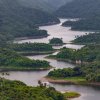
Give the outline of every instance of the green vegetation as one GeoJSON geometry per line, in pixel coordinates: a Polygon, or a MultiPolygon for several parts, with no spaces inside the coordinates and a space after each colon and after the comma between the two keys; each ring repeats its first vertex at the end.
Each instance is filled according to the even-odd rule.
{"type": "Polygon", "coordinates": [[[71,60],[73,62],[74,60],[74,62],[79,64],[80,65],[74,68],[60,69],[59,69],[49,72],[48,76],[51,77],[66,78],[72,78],[79,77],[83,77],[83,79],[85,79],[89,82],[100,82],[100,45],[88,45],[90,46],[86,46],[79,50],[74,50],[66,48],[61,49],[61,53],[60,51],[56,56],[50,56],[51,58],[54,57],[57,59],[59,58],[63,60],[68,59],[65,61],[71,60]]]}
{"type": "Polygon", "coordinates": [[[27,0],[29,1],[25,0],[18,0],[20,3],[21,4],[27,7],[34,8],[36,8],[37,10],[37,8],[50,13],[54,12],[54,11],[66,3],[71,1],[73,0],[27,0]],[[56,5],[55,6],[55,4],[56,4],[56,5]]]}
{"type": "Polygon", "coordinates": [[[17,52],[20,54],[25,55],[29,55],[27,56],[32,55],[46,54],[50,54],[54,52],[55,51],[52,47],[51,45],[44,43],[25,43],[19,44],[16,43],[12,44],[8,44],[7,47],[8,48],[17,52]]]}
{"type": "Polygon", "coordinates": [[[64,96],[67,98],[75,98],[80,96],[80,94],[76,92],[68,92],[64,93],[64,96]]]}
{"type": "Polygon", "coordinates": [[[94,15],[97,15],[95,16],[100,15],[100,9],[99,4],[100,6],[100,0],[74,0],[71,2],[67,3],[56,11],[56,15],[60,17],[64,17],[65,19],[65,17],[70,18],[81,18],[90,17],[94,15]]]}
{"type": "Polygon", "coordinates": [[[50,44],[53,45],[62,45],[63,43],[62,39],[58,38],[53,38],[50,40],[50,44]]]}
{"type": "Polygon", "coordinates": [[[75,40],[71,41],[74,43],[83,44],[100,44],[100,33],[88,33],[90,34],[86,34],[82,36],[78,36],[75,40]]]}
{"type": "Polygon", "coordinates": [[[55,88],[49,87],[50,88],[42,87],[33,87],[27,86],[23,83],[19,81],[12,81],[4,79],[1,78],[0,81],[0,100],[66,100],[63,94],[62,94],[54,89],[55,88]]]}
{"type": "Polygon", "coordinates": [[[5,40],[11,40],[17,37],[32,37],[30,38],[35,37],[35,38],[39,37],[37,38],[43,37],[47,37],[48,35],[46,31],[44,30],[39,30],[38,26],[40,25],[44,25],[49,24],[59,23],[59,21],[56,17],[52,15],[47,13],[40,10],[35,9],[31,8],[25,7],[19,4],[18,0],[0,0],[0,42],[3,42],[1,43],[0,44],[1,44],[5,42],[7,41],[5,40]]]}
{"type": "Polygon", "coordinates": [[[71,26],[72,28],[72,30],[91,30],[89,31],[93,30],[95,31],[96,29],[96,31],[100,30],[100,22],[99,24],[100,20],[100,6],[99,8],[100,1],[98,0],[74,0],[71,2],[66,4],[56,11],[56,15],[60,17],[69,18],[81,18],[77,21],[68,21],[64,23],[63,22],[63,26],[71,26]]]}
{"type": "Polygon", "coordinates": [[[24,43],[20,44],[12,44],[8,45],[8,48],[12,49],[12,50],[21,52],[22,51],[30,51],[28,52],[32,51],[36,51],[37,52],[42,51],[40,52],[49,51],[53,51],[53,49],[51,45],[44,43],[24,43]]]}
{"type": "Polygon", "coordinates": [[[54,70],[50,72],[49,72],[48,76],[53,77],[65,78],[72,77],[80,77],[81,76],[82,78],[82,74],[83,74],[80,68],[78,67],[74,67],[76,68],[67,68],[54,70]]]}
{"type": "Polygon", "coordinates": [[[7,70],[5,69],[10,70],[28,70],[43,69],[49,69],[50,67],[49,62],[45,61],[36,60],[32,60],[28,58],[21,56],[15,52],[10,50],[4,49],[0,49],[0,69],[3,70],[7,70]]]}
{"type": "Polygon", "coordinates": [[[99,20],[100,22],[100,16],[91,16],[91,17],[83,19],[81,19],[77,21],[68,21],[63,23],[62,25],[65,26],[71,26],[71,29],[74,30],[79,30],[92,31],[100,31],[100,25],[99,20]]]}
{"type": "Polygon", "coordinates": [[[51,55],[47,57],[52,58],[56,58],[64,60],[68,61],[67,60],[71,61],[70,60],[73,62],[79,61],[80,63],[84,62],[82,63],[87,62],[92,62],[98,59],[99,61],[100,50],[99,52],[100,48],[100,45],[90,45],[86,46],[78,50],[77,50],[66,48],[65,47],[61,49],[61,51],[56,55],[51,55]]]}

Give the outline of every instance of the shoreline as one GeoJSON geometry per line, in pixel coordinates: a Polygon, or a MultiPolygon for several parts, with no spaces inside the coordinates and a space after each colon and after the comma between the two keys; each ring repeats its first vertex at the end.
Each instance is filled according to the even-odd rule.
{"type": "Polygon", "coordinates": [[[14,41],[18,41],[30,39],[38,39],[45,38],[49,36],[49,34],[48,34],[44,36],[36,36],[24,37],[19,37],[14,39],[14,41]]]}
{"type": "MultiPolygon", "coordinates": [[[[64,85],[62,84],[67,85],[85,85],[89,86],[87,85],[94,86],[100,86],[100,82],[86,82],[82,84],[80,80],[80,82],[76,81],[77,82],[74,81],[61,79],[53,79],[49,77],[44,77],[43,80],[45,80],[51,83],[56,84],[60,84],[64,85]]],[[[42,80],[42,79],[41,78],[41,80],[42,80]]]]}
{"type": "Polygon", "coordinates": [[[90,62],[82,62],[81,64],[80,59],[78,62],[77,60],[75,61],[68,59],[59,58],[47,56],[44,58],[50,59],[54,59],[55,60],[67,62],[71,64],[78,65],[84,64],[88,64],[90,62]]]}
{"type": "Polygon", "coordinates": [[[17,52],[17,53],[22,55],[25,56],[36,55],[40,55],[51,54],[57,51],[55,51],[54,49],[54,51],[50,51],[38,52],[17,52]]]}
{"type": "Polygon", "coordinates": [[[40,27],[45,26],[54,25],[62,23],[60,21],[60,20],[57,22],[50,22],[43,24],[38,24],[36,25],[40,27]]]}
{"type": "Polygon", "coordinates": [[[0,68],[0,72],[3,72],[8,71],[6,72],[13,71],[42,71],[49,70],[54,67],[50,66],[46,68],[2,68],[4,67],[0,68]]]}

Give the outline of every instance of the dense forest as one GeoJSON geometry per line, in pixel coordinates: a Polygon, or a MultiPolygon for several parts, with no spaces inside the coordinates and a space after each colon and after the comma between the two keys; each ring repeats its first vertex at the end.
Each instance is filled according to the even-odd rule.
{"type": "Polygon", "coordinates": [[[83,44],[100,44],[100,33],[88,33],[90,34],[86,34],[81,36],[77,36],[75,40],[71,41],[74,43],[83,44]]]}
{"type": "Polygon", "coordinates": [[[53,49],[51,45],[44,43],[23,43],[21,44],[11,44],[7,46],[8,48],[13,50],[16,51],[20,51],[18,52],[23,51],[53,51],[53,49]]]}
{"type": "Polygon", "coordinates": [[[28,70],[41,69],[41,68],[46,69],[50,68],[49,62],[45,61],[36,60],[32,60],[26,57],[20,55],[16,53],[16,52],[9,49],[10,50],[6,49],[0,48],[0,69],[3,70],[28,70]]]}
{"type": "Polygon", "coordinates": [[[82,18],[89,17],[95,15],[100,15],[100,9],[99,4],[100,6],[100,0],[73,0],[73,1],[66,4],[60,8],[56,11],[56,15],[60,17],[75,18],[82,18]]]}
{"type": "Polygon", "coordinates": [[[100,31],[100,22],[99,24],[100,20],[100,16],[91,16],[91,17],[78,20],[79,21],[67,21],[62,24],[62,26],[68,27],[66,26],[71,26],[71,29],[74,30],[81,30],[85,31],[83,30],[88,31],[100,31]]]}
{"type": "Polygon", "coordinates": [[[53,38],[49,40],[49,43],[52,45],[60,45],[64,44],[62,38],[53,38]]]}
{"type": "MultiPolygon", "coordinates": [[[[100,45],[88,45],[90,46],[86,46],[81,49],[76,51],[77,50],[67,49],[65,48],[61,50],[61,52],[56,55],[56,57],[54,56],[56,59],[59,58],[63,60],[67,59],[68,62],[68,60],[77,61],[76,63],[80,64],[81,65],[77,66],[74,68],[60,69],[52,71],[48,74],[48,76],[53,77],[57,77],[61,78],[61,77],[65,78],[74,77],[82,77],[86,79],[87,81],[94,82],[100,82],[100,45]]],[[[52,55],[51,57],[53,57],[52,55]]]]}
{"type": "Polygon", "coordinates": [[[47,32],[43,30],[40,30],[38,29],[38,25],[42,25],[49,24],[59,23],[59,20],[53,15],[47,13],[43,11],[32,8],[25,7],[19,4],[17,0],[0,0],[0,42],[4,42],[1,40],[8,40],[18,37],[28,37],[26,36],[31,37],[44,37],[48,36],[47,32]]]}
{"type": "Polygon", "coordinates": [[[73,0],[18,0],[20,3],[21,4],[24,6],[32,8],[37,8],[47,12],[52,13],[53,12],[66,3],[70,2],[71,1],[73,0]],[[56,2],[56,6],[55,4],[56,2]]]}
{"type": "Polygon", "coordinates": [[[36,87],[26,86],[23,82],[17,81],[12,81],[1,78],[0,81],[0,100],[66,100],[64,96],[64,95],[57,91],[52,87],[47,88],[45,87],[39,87],[41,86],[36,87]]]}
{"type": "Polygon", "coordinates": [[[61,51],[56,55],[51,55],[47,57],[53,58],[52,57],[66,60],[70,60],[75,62],[80,60],[82,64],[83,61],[83,63],[86,62],[92,62],[96,60],[100,61],[98,60],[100,60],[99,55],[100,57],[100,50],[99,52],[100,48],[100,45],[90,45],[86,46],[82,48],[77,50],[66,48],[65,47],[61,49],[61,51]]]}
{"type": "Polygon", "coordinates": [[[71,26],[72,28],[72,30],[91,30],[89,31],[93,30],[95,31],[100,30],[100,22],[99,24],[100,20],[100,9],[99,4],[100,6],[100,0],[72,0],[74,1],[70,2],[63,6],[61,8],[56,11],[56,15],[60,17],[69,18],[82,18],[77,21],[72,21],[74,22],[68,21],[63,24],[63,26],[71,26]]]}
{"type": "Polygon", "coordinates": [[[100,62],[95,62],[90,64],[79,66],[72,68],[57,69],[49,72],[48,76],[53,78],[62,79],[64,78],[65,79],[69,78],[70,80],[71,78],[77,81],[79,79],[84,79],[88,82],[100,82],[100,62]]]}

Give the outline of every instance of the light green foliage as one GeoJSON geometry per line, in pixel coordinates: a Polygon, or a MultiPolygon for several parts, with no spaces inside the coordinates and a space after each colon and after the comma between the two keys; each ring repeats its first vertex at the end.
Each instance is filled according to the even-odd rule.
{"type": "Polygon", "coordinates": [[[27,86],[23,83],[19,81],[13,81],[2,79],[0,79],[0,100],[65,100],[64,96],[62,95],[64,94],[62,94],[54,89],[55,88],[49,87],[51,88],[39,87],[31,87],[27,86]]]}

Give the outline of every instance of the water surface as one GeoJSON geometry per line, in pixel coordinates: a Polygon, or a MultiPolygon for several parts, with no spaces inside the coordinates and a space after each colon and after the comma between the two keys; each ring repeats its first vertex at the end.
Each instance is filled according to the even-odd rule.
{"type": "MultiPolygon", "coordinates": [[[[82,45],[78,45],[70,44],[70,41],[74,40],[76,35],[79,35],[80,36],[85,34],[87,32],[76,31],[72,31],[70,27],[62,27],[61,24],[69,19],[60,19],[61,21],[61,23],[59,24],[47,26],[41,26],[40,29],[42,29],[47,30],[50,35],[49,37],[41,39],[30,39],[17,41],[15,42],[21,43],[30,42],[35,43],[33,42],[47,43],[50,41],[48,40],[54,37],[62,38],[64,42],[65,43],[69,43],[63,46],[59,46],[53,47],[57,49],[58,49],[65,46],[69,48],[78,49],[79,49],[84,46],[82,45]]],[[[49,84],[52,86],[56,88],[57,90],[62,91],[76,91],[80,93],[81,93],[81,97],[74,99],[72,100],[100,100],[100,88],[96,87],[87,86],[77,85],[63,85],[53,84],[49,84]]],[[[42,78],[47,75],[50,70],[46,70],[48,71],[12,71],[8,72],[11,74],[8,76],[4,76],[0,75],[1,76],[11,80],[19,80],[25,83],[30,86],[37,86],[38,82],[38,80],[42,78]]],[[[61,61],[59,61],[51,59],[48,59],[44,58],[48,55],[38,55],[34,56],[27,56],[28,58],[33,59],[45,60],[49,61],[52,66],[56,68],[62,68],[75,67],[75,65],[65,62],[61,61]]],[[[55,54],[59,53],[57,52],[53,53],[55,54]]]]}

